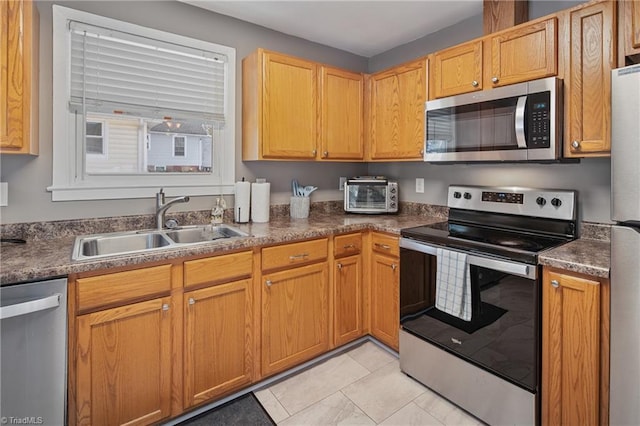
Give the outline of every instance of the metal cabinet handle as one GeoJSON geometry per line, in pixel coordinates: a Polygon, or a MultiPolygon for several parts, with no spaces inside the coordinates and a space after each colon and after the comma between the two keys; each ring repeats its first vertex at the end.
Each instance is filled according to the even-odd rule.
{"type": "Polygon", "coordinates": [[[309,256],[309,254],[307,253],[302,253],[300,254],[290,255],[289,258],[291,261],[296,260],[303,259],[309,256]]]}
{"type": "Polygon", "coordinates": [[[162,311],[168,311],[170,306],[168,305],[170,304],[166,304],[166,303],[162,305],[162,311]]]}
{"type": "Polygon", "coordinates": [[[193,298],[189,298],[188,300],[188,304],[191,305],[195,304],[195,299],[193,298]]]}
{"type": "Polygon", "coordinates": [[[492,80],[491,80],[494,84],[499,82],[499,78],[494,76],[493,78],[492,76],[492,80]]]}
{"type": "Polygon", "coordinates": [[[328,151],[324,151],[323,154],[324,157],[328,157],[328,151]]]}
{"type": "Polygon", "coordinates": [[[337,266],[339,270],[342,270],[343,266],[341,263],[338,263],[337,266]]]}
{"type": "Polygon", "coordinates": [[[479,86],[479,82],[477,80],[473,80],[471,84],[473,87],[477,87],[479,86]]]}
{"type": "Polygon", "coordinates": [[[267,287],[271,287],[273,283],[272,282],[271,280],[266,280],[265,283],[267,287]]]}
{"type": "Polygon", "coordinates": [[[17,316],[29,314],[44,310],[46,309],[58,307],[60,304],[61,294],[55,292],[55,294],[42,298],[6,306],[0,307],[0,319],[5,319],[17,316]]]}
{"type": "Polygon", "coordinates": [[[578,140],[574,140],[571,144],[571,146],[575,149],[581,148],[580,147],[580,142],[578,140]]]}
{"type": "Polygon", "coordinates": [[[552,287],[557,288],[561,285],[559,283],[558,280],[551,280],[551,283],[552,287]]]}
{"type": "Polygon", "coordinates": [[[351,249],[355,249],[357,247],[353,244],[348,244],[343,246],[343,249],[347,250],[351,249]]]}
{"type": "Polygon", "coordinates": [[[397,268],[397,264],[393,263],[391,266],[391,267],[394,272],[397,268]]]}
{"type": "Polygon", "coordinates": [[[314,149],[313,151],[312,149],[312,155],[315,156],[316,156],[317,152],[318,151],[314,149]]]}
{"type": "Polygon", "coordinates": [[[386,250],[390,250],[391,247],[388,245],[380,243],[375,243],[374,245],[379,248],[386,250]]]}

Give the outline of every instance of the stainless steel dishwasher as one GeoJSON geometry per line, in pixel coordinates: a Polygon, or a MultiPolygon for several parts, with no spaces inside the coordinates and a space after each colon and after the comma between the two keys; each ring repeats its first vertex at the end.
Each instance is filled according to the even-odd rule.
{"type": "Polygon", "coordinates": [[[0,415],[2,424],[34,424],[59,426],[65,424],[66,401],[67,329],[66,307],[67,301],[67,280],[65,278],[0,287],[0,327],[1,331],[0,368],[0,415]]]}

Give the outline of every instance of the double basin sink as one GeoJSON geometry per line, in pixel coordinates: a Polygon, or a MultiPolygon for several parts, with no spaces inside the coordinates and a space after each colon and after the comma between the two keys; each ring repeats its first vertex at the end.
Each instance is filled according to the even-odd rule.
{"type": "Polygon", "coordinates": [[[248,237],[249,234],[228,225],[221,224],[219,225],[205,225],[187,226],[163,230],[149,230],[100,234],[76,237],[72,255],[72,260],[86,260],[126,254],[149,252],[156,250],[209,242],[217,240],[238,237],[248,237]]]}

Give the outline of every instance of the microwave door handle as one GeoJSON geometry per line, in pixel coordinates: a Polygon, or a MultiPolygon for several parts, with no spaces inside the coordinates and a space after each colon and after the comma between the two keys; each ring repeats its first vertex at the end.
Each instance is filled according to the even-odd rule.
{"type": "Polygon", "coordinates": [[[522,96],[518,98],[516,106],[514,123],[516,140],[518,148],[527,148],[527,144],[525,134],[525,113],[527,98],[527,96],[522,96]]]}

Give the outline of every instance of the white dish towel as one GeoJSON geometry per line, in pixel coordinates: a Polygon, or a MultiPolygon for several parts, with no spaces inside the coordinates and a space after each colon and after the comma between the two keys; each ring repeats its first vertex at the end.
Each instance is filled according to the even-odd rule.
{"type": "Polygon", "coordinates": [[[469,270],[467,263],[467,254],[438,248],[436,253],[437,257],[436,294],[436,308],[444,312],[467,321],[471,321],[471,282],[469,270]]]}

